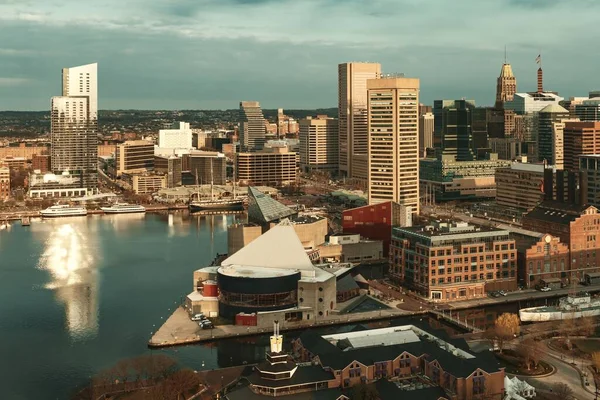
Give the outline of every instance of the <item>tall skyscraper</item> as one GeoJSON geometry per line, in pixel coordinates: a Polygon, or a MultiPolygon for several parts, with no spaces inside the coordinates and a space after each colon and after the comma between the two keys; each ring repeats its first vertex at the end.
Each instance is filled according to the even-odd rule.
{"type": "Polygon", "coordinates": [[[382,66],[378,63],[369,63],[351,62],[338,65],[338,86],[339,150],[339,169],[341,175],[366,182],[367,174],[368,133],[367,126],[367,80],[380,78],[382,66]]]}
{"type": "Polygon", "coordinates": [[[508,101],[512,101],[514,96],[516,92],[516,78],[513,73],[511,65],[505,62],[501,69],[500,75],[497,79],[497,85],[496,98],[495,109],[504,109],[504,102],[508,101]]]}
{"type": "Polygon", "coordinates": [[[413,215],[419,215],[419,121],[418,114],[420,81],[415,78],[391,78],[367,80],[368,96],[368,192],[369,204],[375,204],[391,200],[412,208],[413,215]]]}
{"type": "Polygon", "coordinates": [[[98,112],[97,99],[97,63],[62,69],[62,96],[56,96],[51,98],[51,163],[53,171],[57,174],[63,174],[67,172],[73,177],[79,179],[81,187],[92,193],[97,191],[98,184],[97,169],[97,147],[98,143],[97,132],[97,116],[98,112]]]}
{"type": "Polygon", "coordinates": [[[336,173],[339,167],[338,162],[338,120],[324,115],[319,115],[315,118],[308,117],[305,119],[300,120],[299,143],[300,163],[301,169],[306,172],[317,171],[322,171],[332,173],[336,173]]]}
{"type": "Polygon", "coordinates": [[[419,153],[420,157],[424,157],[426,154],[426,148],[433,148],[434,119],[434,116],[432,112],[426,112],[428,113],[421,114],[419,118],[420,119],[419,126],[419,153]]]}
{"type": "Polygon", "coordinates": [[[255,101],[240,101],[239,120],[239,126],[240,144],[243,151],[255,151],[263,149],[265,141],[266,132],[264,116],[259,103],[255,101]]]}
{"type": "Polygon", "coordinates": [[[434,119],[434,141],[437,151],[445,155],[452,155],[456,157],[456,161],[471,161],[475,159],[473,140],[472,121],[473,123],[473,112],[475,108],[475,102],[472,100],[435,100],[433,109],[434,119]]]}
{"type": "MultiPolygon", "coordinates": [[[[563,120],[569,119],[569,111],[557,104],[550,104],[540,111],[537,118],[538,134],[538,153],[539,161],[545,161],[550,165],[554,165],[556,162],[556,158],[557,150],[555,146],[562,143],[562,139],[561,135],[563,131],[562,129],[554,130],[554,123],[560,122],[563,120]]],[[[563,152],[562,149],[558,149],[558,154],[562,156],[563,152]]]]}

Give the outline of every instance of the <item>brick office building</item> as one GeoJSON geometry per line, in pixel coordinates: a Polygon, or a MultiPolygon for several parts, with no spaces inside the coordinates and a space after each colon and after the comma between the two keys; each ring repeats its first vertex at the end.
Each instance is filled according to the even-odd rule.
{"type": "Polygon", "coordinates": [[[436,223],[436,225],[407,228],[393,228],[390,256],[390,276],[406,287],[431,300],[444,302],[485,297],[487,291],[498,290],[516,290],[517,261],[515,241],[509,237],[509,232],[501,229],[471,226],[466,223],[436,223]]]}
{"type": "MultiPolygon", "coordinates": [[[[553,199],[551,191],[546,191],[545,201],[523,216],[522,223],[524,229],[548,234],[558,237],[560,241],[569,247],[570,254],[569,259],[565,266],[565,275],[561,274],[562,283],[566,284],[574,280],[584,281],[586,274],[592,274],[600,272],[600,214],[598,208],[586,204],[587,196],[587,181],[585,173],[577,174],[569,171],[567,197],[565,195],[560,178],[557,182],[556,199],[553,199]]],[[[544,187],[552,187],[552,175],[546,175],[544,187]]]]}

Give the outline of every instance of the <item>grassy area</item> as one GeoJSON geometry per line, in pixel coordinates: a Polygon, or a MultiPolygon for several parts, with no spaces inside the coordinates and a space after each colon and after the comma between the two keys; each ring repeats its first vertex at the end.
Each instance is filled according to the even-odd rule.
{"type": "Polygon", "coordinates": [[[573,343],[581,352],[586,353],[591,355],[592,353],[600,351],[600,340],[586,339],[576,339],[572,340],[573,343]]]}
{"type": "Polygon", "coordinates": [[[543,361],[540,361],[535,368],[527,369],[524,364],[524,361],[518,353],[510,349],[505,349],[502,354],[496,353],[497,358],[507,373],[521,375],[533,376],[542,375],[549,373],[553,370],[552,366],[543,361]]]}

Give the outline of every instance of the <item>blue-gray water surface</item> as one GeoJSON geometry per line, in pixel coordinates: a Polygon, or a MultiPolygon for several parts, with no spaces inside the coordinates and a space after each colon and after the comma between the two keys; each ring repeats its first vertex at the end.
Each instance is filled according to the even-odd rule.
{"type": "MultiPolygon", "coordinates": [[[[146,344],[151,334],[192,288],[192,272],[200,267],[208,265],[217,253],[225,253],[227,246],[227,226],[235,221],[235,216],[147,215],[92,216],[85,218],[62,218],[51,220],[34,220],[28,228],[15,222],[10,229],[0,231],[0,399],[68,399],[78,387],[85,385],[90,376],[124,358],[149,353],[146,344]]],[[[189,346],[184,348],[163,350],[186,366],[198,369],[218,367],[217,349],[205,346],[189,346]]]]}

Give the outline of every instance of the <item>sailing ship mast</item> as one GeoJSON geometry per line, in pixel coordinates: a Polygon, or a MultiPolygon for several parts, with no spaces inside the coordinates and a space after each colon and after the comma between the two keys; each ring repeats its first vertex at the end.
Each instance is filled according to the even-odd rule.
{"type": "Polygon", "coordinates": [[[210,160],[210,164],[211,168],[210,167],[211,177],[211,200],[214,200],[213,183],[213,160],[211,156],[210,160]]]}

